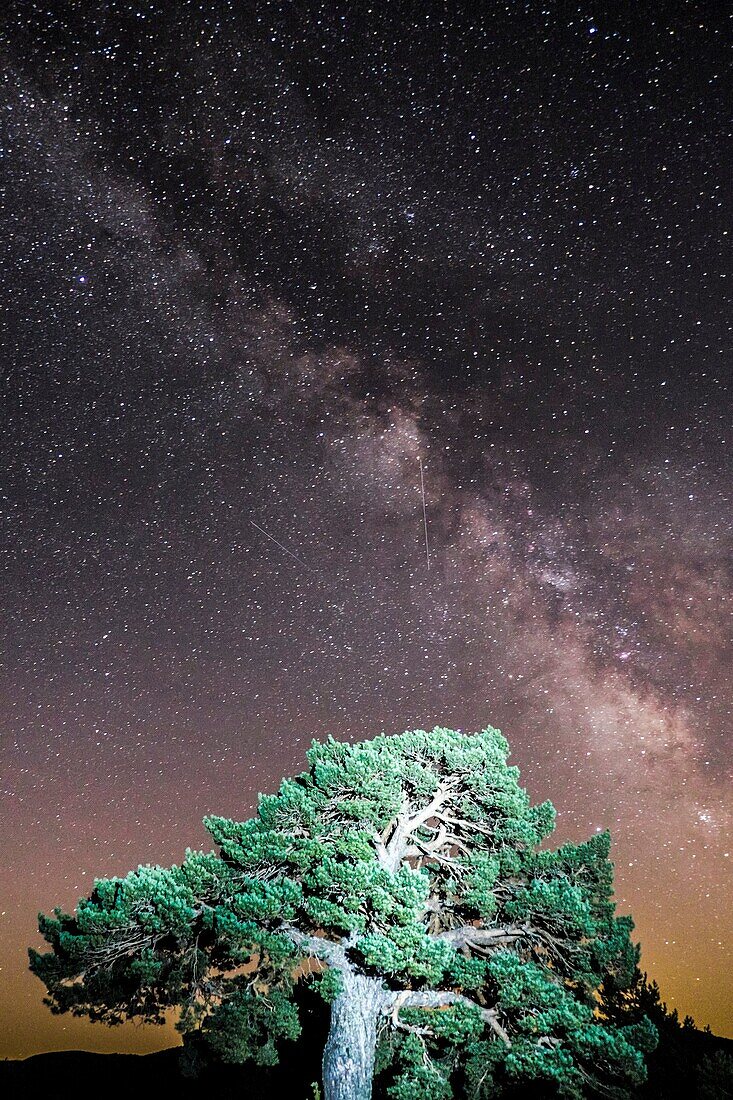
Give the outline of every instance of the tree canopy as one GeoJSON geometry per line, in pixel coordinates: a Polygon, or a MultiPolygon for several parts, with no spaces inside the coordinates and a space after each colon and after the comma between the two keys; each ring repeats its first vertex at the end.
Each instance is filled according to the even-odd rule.
{"type": "Polygon", "coordinates": [[[620,990],[634,979],[640,950],[631,942],[632,918],[615,915],[608,832],[552,850],[542,845],[554,829],[555,811],[549,802],[533,806],[507,759],[507,741],[491,727],[473,735],[437,727],[350,744],[331,739],[311,746],[306,772],[283,781],[277,795],[261,795],[256,815],[243,823],[213,816],[204,819],[219,853],[188,851],[180,867],[141,866],[123,878],[100,879],[72,916],[56,909],[52,917],[40,916],[40,929],[52,949],[43,955],[31,950],[31,969],[46,984],[51,1011],[79,1013],[112,1025],[130,1017],[159,1022],[176,1006],[182,1032],[196,1032],[224,1060],[273,1064],[300,1031],[294,986],[311,982],[331,1006],[331,1026],[322,1064],[326,1100],[368,1100],[375,1072],[390,1100],[443,1100],[455,1095],[488,1099],[513,1082],[546,1081],[563,1097],[620,1096],[644,1078],[644,1053],[654,1046],[654,1029],[645,1018],[621,1024],[598,1013],[599,991],[604,982],[620,990]]]}

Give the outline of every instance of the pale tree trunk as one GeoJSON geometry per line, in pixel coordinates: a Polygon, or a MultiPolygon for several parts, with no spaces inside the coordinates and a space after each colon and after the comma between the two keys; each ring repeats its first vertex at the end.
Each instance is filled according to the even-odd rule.
{"type": "Polygon", "coordinates": [[[380,980],[356,974],[348,968],[341,971],[343,990],[332,1003],[330,1029],[323,1056],[323,1072],[324,1100],[371,1100],[379,1014],[384,1004],[386,991],[380,980]]]}

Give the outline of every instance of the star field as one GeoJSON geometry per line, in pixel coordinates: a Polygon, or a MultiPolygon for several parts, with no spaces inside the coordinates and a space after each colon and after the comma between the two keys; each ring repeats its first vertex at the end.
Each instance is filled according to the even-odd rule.
{"type": "Polygon", "coordinates": [[[724,88],[731,21],[719,3],[594,4],[406,5],[70,2],[56,5],[16,1],[2,15],[0,310],[4,393],[0,465],[2,538],[0,1038],[7,1057],[69,1047],[147,1051],[177,1041],[174,1031],[130,1026],[112,1031],[49,1013],[25,964],[39,909],[73,905],[98,876],[120,874],[142,862],[170,863],[207,840],[200,820],[207,811],[243,819],[282,776],[300,770],[311,737],[359,738],[416,727],[502,727],[534,801],[551,798],[559,811],[558,840],[611,828],[620,911],[633,913],[643,962],[670,1005],[731,1036],[731,597],[730,124],[724,88]],[[419,464],[423,462],[428,559],[419,464]]]}

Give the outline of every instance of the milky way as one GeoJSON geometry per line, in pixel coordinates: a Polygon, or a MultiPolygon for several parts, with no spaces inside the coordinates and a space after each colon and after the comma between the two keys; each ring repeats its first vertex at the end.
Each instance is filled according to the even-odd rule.
{"type": "Polygon", "coordinates": [[[611,827],[620,910],[633,912],[643,963],[669,1003],[723,1034],[733,1034],[731,943],[731,482],[729,170],[725,170],[724,11],[715,2],[577,6],[511,4],[474,18],[449,5],[226,4],[91,3],[8,5],[2,31],[2,293],[4,397],[2,409],[3,637],[0,707],[2,746],[2,1054],[64,1048],[147,1050],[176,1041],[173,1031],[131,1026],[113,1031],[50,1015],[25,967],[38,909],[74,905],[96,877],[181,859],[187,846],[205,845],[204,812],[248,817],[258,794],[301,768],[311,737],[359,738],[416,727],[503,728],[533,800],[554,800],[560,840],[611,827]]]}

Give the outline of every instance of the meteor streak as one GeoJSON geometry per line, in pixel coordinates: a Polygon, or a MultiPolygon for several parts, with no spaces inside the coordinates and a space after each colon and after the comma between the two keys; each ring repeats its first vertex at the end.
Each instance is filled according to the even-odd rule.
{"type": "Polygon", "coordinates": [[[300,558],[254,521],[250,519],[249,522],[259,531],[278,546],[282,550],[297,562],[310,572],[315,573],[316,571],[300,558]]]}
{"type": "Polygon", "coordinates": [[[418,455],[418,459],[420,467],[420,478],[422,501],[424,528],[427,570],[430,571],[430,560],[428,538],[428,534],[426,508],[422,459],[418,455]]]}

